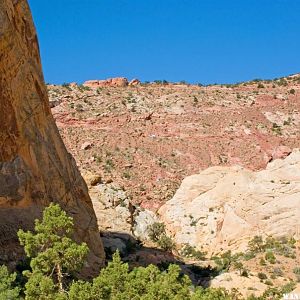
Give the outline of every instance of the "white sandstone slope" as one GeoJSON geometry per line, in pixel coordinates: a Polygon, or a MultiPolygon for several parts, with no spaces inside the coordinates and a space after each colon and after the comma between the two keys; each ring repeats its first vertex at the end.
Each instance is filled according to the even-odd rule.
{"type": "Polygon", "coordinates": [[[160,208],[159,213],[161,219],[166,225],[168,231],[178,245],[187,243],[212,254],[230,249],[234,251],[244,251],[249,240],[255,235],[292,236],[299,238],[300,230],[300,150],[295,150],[283,160],[276,160],[268,164],[266,170],[254,172],[238,166],[230,167],[210,167],[199,174],[190,176],[184,179],[180,187],[173,198],[160,208]]]}

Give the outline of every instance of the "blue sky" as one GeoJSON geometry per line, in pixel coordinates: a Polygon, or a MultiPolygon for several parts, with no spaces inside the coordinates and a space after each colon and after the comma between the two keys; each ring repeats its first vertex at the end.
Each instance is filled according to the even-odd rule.
{"type": "Polygon", "coordinates": [[[300,0],[93,0],[29,0],[38,33],[46,82],[59,83],[122,76],[147,81],[162,79],[173,81],[185,80],[192,83],[216,83],[235,82],[258,78],[272,78],[300,72],[300,0]]]}

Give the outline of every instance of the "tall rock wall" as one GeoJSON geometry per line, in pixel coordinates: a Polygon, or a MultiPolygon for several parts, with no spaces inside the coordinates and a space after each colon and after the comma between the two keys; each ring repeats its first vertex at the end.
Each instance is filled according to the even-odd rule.
{"type": "Polygon", "coordinates": [[[17,240],[16,233],[19,228],[32,229],[34,219],[40,215],[42,209],[51,202],[59,203],[75,220],[77,240],[87,242],[91,250],[88,261],[90,266],[96,269],[104,262],[104,253],[102,244],[99,236],[95,214],[88,193],[86,185],[77,168],[74,159],[67,151],[63,143],[50,111],[47,93],[43,77],[40,59],[38,41],[27,0],[0,0],[0,145],[0,263],[17,259],[22,252],[17,240]]]}

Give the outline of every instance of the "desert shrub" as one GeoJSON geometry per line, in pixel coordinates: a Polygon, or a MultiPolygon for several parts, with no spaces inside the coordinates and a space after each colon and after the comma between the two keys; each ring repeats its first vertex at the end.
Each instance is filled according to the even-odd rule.
{"type": "Polygon", "coordinates": [[[240,275],[244,277],[249,277],[249,275],[248,270],[244,268],[241,272],[240,275]]]}
{"type": "MultiPolygon", "coordinates": [[[[42,221],[36,221],[35,233],[19,231],[19,237],[27,254],[31,259],[32,272],[27,272],[29,279],[25,287],[25,299],[82,300],[153,299],[164,299],[210,300],[217,299],[221,300],[242,299],[234,293],[230,294],[223,289],[213,289],[193,288],[190,280],[187,276],[182,275],[179,267],[175,265],[170,265],[162,272],[158,267],[151,265],[145,268],[143,267],[133,268],[130,272],[128,264],[122,262],[118,253],[114,254],[113,259],[92,282],[77,281],[75,271],[82,266],[86,253],[86,244],[77,245],[70,237],[73,229],[73,220],[69,217],[56,205],[52,204],[44,212],[42,221]],[[64,272],[61,278],[57,267],[60,263],[64,272]],[[53,274],[48,274],[49,266],[53,267],[53,274]]],[[[0,267],[0,300],[3,292],[9,290],[11,296],[2,299],[18,299],[19,289],[14,287],[15,275],[9,275],[6,268],[0,267]],[[5,278],[9,278],[8,282],[5,278]]],[[[248,276],[247,272],[238,261],[241,255],[232,255],[230,251],[226,251],[218,259],[223,270],[228,269],[232,263],[240,271],[242,276],[248,276]]],[[[276,295],[275,300],[292,286],[288,285],[282,289],[270,287],[263,297],[254,299],[267,299],[272,295],[276,295]]],[[[170,241],[165,235],[165,227],[159,223],[154,226],[154,237],[159,241],[165,239],[167,246],[170,241]]],[[[267,284],[271,284],[264,273],[260,277],[267,284]]],[[[187,252],[193,253],[193,246],[187,252]]]]}
{"type": "Polygon", "coordinates": [[[288,84],[288,83],[284,78],[280,78],[282,79],[278,79],[280,80],[275,82],[279,85],[277,86],[287,86],[288,84]]]}
{"type": "Polygon", "coordinates": [[[235,260],[235,259],[234,255],[233,257],[230,250],[229,250],[225,252],[219,257],[214,257],[212,258],[217,265],[219,267],[217,268],[219,272],[227,272],[229,269],[231,265],[235,260]]]}
{"type": "Polygon", "coordinates": [[[154,83],[157,84],[162,84],[162,80],[154,80],[154,83]]]}
{"type": "Polygon", "coordinates": [[[171,251],[175,248],[175,244],[171,238],[166,235],[165,224],[157,222],[156,222],[151,225],[148,226],[148,235],[152,242],[158,243],[156,244],[165,251],[171,251]]]}
{"type": "Polygon", "coordinates": [[[267,280],[264,282],[266,285],[273,286],[273,282],[270,280],[267,280]]]}
{"type": "Polygon", "coordinates": [[[151,225],[149,225],[147,231],[148,229],[148,235],[152,242],[157,242],[163,234],[165,234],[165,224],[157,222],[156,222],[151,225]]]}
{"type": "Polygon", "coordinates": [[[276,258],[273,252],[272,251],[268,251],[265,255],[265,257],[266,261],[267,261],[272,264],[275,264],[276,262],[276,258]]]}
{"type": "Polygon", "coordinates": [[[296,267],[293,269],[293,273],[297,275],[300,275],[300,267],[296,267]]]}
{"type": "Polygon", "coordinates": [[[200,251],[188,244],[185,244],[183,248],[181,250],[181,255],[188,258],[194,258],[200,260],[204,260],[206,259],[205,256],[207,253],[208,252],[204,252],[200,251]]]}
{"type": "Polygon", "coordinates": [[[282,135],[281,129],[280,125],[279,125],[275,123],[273,123],[272,126],[271,130],[275,133],[279,135],[282,135]]]}
{"type": "MultiPolygon", "coordinates": [[[[211,288],[207,289],[201,288],[197,288],[195,292],[191,297],[190,299],[193,300],[230,300],[234,299],[232,295],[228,293],[225,289],[221,288],[211,288]]],[[[176,298],[179,300],[179,299],[182,300],[180,298],[176,298]]]]}
{"type": "Polygon", "coordinates": [[[244,260],[248,261],[249,260],[255,257],[256,255],[257,254],[253,251],[247,251],[243,256],[244,260]]]}
{"type": "Polygon", "coordinates": [[[71,91],[72,91],[72,87],[71,89],[70,84],[66,83],[63,83],[62,86],[63,87],[68,90],[71,91]]]}
{"type": "Polygon", "coordinates": [[[87,91],[91,91],[91,88],[82,84],[80,85],[78,85],[78,90],[82,92],[87,91]]]}
{"type": "Polygon", "coordinates": [[[262,237],[260,236],[255,236],[253,239],[248,242],[248,246],[249,250],[254,252],[255,253],[263,252],[265,248],[264,242],[262,237]]]}
{"type": "Polygon", "coordinates": [[[257,275],[260,280],[264,280],[268,278],[266,274],[261,272],[260,271],[257,275]]]}
{"type": "MultiPolygon", "coordinates": [[[[249,247],[249,248],[255,251],[262,252],[266,251],[265,250],[273,252],[280,255],[284,255],[286,257],[294,258],[295,256],[295,250],[294,252],[295,244],[296,242],[294,238],[282,237],[278,239],[276,239],[273,237],[267,237],[265,241],[260,237],[256,237],[248,243],[249,247]]],[[[262,259],[261,261],[261,265],[263,263],[262,259]]],[[[275,129],[277,125],[275,123],[275,129]]]]}
{"type": "Polygon", "coordinates": [[[265,266],[266,264],[266,262],[264,258],[261,258],[260,261],[260,265],[265,266]]]}
{"type": "Polygon", "coordinates": [[[163,234],[157,242],[158,245],[162,250],[167,251],[171,251],[175,248],[175,244],[171,238],[165,235],[164,236],[163,234]]]}
{"type": "Polygon", "coordinates": [[[289,92],[289,93],[294,95],[295,93],[295,89],[291,89],[289,92]]]}
{"type": "Polygon", "coordinates": [[[281,287],[270,287],[265,291],[261,297],[256,298],[256,299],[261,300],[270,300],[268,299],[277,300],[281,300],[283,296],[283,294],[285,294],[289,293],[294,290],[295,286],[296,285],[292,282],[289,283],[281,287]]]}
{"type": "Polygon", "coordinates": [[[244,268],[242,262],[238,261],[237,262],[233,262],[235,263],[233,264],[234,268],[240,272],[240,276],[241,274],[241,273],[244,268]]]}
{"type": "MultiPolygon", "coordinates": [[[[267,237],[265,241],[265,243],[264,248],[267,249],[279,249],[281,245],[280,241],[272,237],[267,237]]],[[[273,127],[277,127],[277,124],[275,123],[274,122],[273,127]]]]}

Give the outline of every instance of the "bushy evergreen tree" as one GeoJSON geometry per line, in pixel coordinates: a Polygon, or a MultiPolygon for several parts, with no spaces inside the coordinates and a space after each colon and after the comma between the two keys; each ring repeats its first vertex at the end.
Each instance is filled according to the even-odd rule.
{"type": "Polygon", "coordinates": [[[0,266],[0,300],[8,300],[6,299],[12,300],[19,299],[19,293],[20,289],[19,288],[14,286],[14,283],[16,279],[16,273],[10,274],[6,266],[0,266]]]}
{"type": "Polygon", "coordinates": [[[67,287],[69,277],[81,268],[84,262],[86,256],[89,250],[85,242],[79,245],[72,239],[74,226],[72,218],[68,216],[57,204],[52,204],[44,210],[42,220],[36,220],[35,225],[35,232],[26,232],[19,230],[18,234],[21,245],[23,245],[26,255],[31,259],[30,266],[33,271],[27,271],[25,275],[29,278],[26,284],[26,299],[50,299],[50,295],[57,292],[56,299],[63,296],[67,287]],[[41,294],[40,298],[36,297],[41,294]]]}

